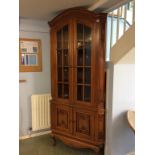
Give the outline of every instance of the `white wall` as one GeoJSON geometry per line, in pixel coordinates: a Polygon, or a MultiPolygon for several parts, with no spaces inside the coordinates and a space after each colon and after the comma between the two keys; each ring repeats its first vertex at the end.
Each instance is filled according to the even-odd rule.
{"type": "Polygon", "coordinates": [[[24,79],[27,81],[24,83],[20,83],[19,86],[19,98],[20,96],[19,103],[19,117],[20,123],[19,121],[20,127],[20,136],[28,135],[29,133],[29,129],[31,126],[31,107],[30,96],[33,94],[50,93],[51,91],[50,72],[50,39],[49,28],[47,22],[48,21],[39,21],[24,19],[20,19],[20,38],[26,38],[41,39],[42,45],[42,58],[43,68],[42,72],[21,72],[19,75],[19,79],[24,79]]]}
{"type": "Polygon", "coordinates": [[[126,117],[126,111],[130,109],[134,109],[135,100],[134,99],[134,65],[128,64],[118,64],[114,66],[114,79],[113,84],[114,82],[113,89],[113,100],[112,119],[112,141],[111,145],[112,149],[112,155],[124,155],[134,150],[134,134],[129,127],[126,117]]]}
{"type": "Polygon", "coordinates": [[[132,130],[131,130],[129,126],[126,118],[126,114],[127,110],[132,109],[134,109],[135,103],[135,90],[134,85],[135,78],[134,80],[135,74],[135,65],[133,60],[134,58],[134,48],[128,52],[131,54],[126,55],[126,57],[121,59],[117,64],[108,64],[108,70],[107,74],[108,78],[107,85],[107,103],[106,134],[106,155],[125,155],[130,152],[134,150],[135,141],[134,138],[134,134],[132,130]]]}

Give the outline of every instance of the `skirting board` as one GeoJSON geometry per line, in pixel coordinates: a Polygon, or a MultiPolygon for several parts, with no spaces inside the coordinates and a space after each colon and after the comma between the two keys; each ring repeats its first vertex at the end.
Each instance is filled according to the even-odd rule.
{"type": "Polygon", "coordinates": [[[51,130],[47,131],[36,133],[29,135],[27,135],[19,137],[19,140],[22,140],[30,138],[39,136],[51,133],[51,130]]]}

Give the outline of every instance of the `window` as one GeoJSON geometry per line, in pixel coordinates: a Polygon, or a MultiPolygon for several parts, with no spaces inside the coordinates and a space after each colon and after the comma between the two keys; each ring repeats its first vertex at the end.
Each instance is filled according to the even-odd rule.
{"type": "Polygon", "coordinates": [[[30,39],[20,38],[19,43],[19,66],[20,72],[41,72],[42,70],[42,62],[41,45],[41,40],[37,39],[30,39]]]}

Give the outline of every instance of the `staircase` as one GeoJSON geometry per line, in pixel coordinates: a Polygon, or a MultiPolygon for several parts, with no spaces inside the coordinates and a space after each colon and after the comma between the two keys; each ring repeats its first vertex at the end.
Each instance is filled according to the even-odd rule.
{"type": "Polygon", "coordinates": [[[134,37],[135,23],[135,4],[134,0],[132,0],[120,6],[109,12],[108,11],[107,24],[107,41],[106,48],[107,46],[106,53],[106,61],[110,61],[113,63],[115,63],[119,61],[130,49],[134,47],[134,43],[135,41],[134,37]],[[121,51],[119,50],[120,48],[121,50],[121,51]],[[124,45],[126,46],[123,46],[124,45]]]}
{"type": "Polygon", "coordinates": [[[128,128],[126,124],[125,115],[124,117],[124,112],[132,107],[133,107],[134,101],[134,59],[135,35],[134,37],[135,31],[135,3],[133,0],[125,3],[107,12],[108,13],[107,22],[107,31],[106,54],[107,68],[106,73],[107,79],[106,88],[107,86],[106,93],[106,111],[107,109],[106,118],[106,138],[105,151],[105,155],[125,155],[134,150],[134,137],[128,128]]]}

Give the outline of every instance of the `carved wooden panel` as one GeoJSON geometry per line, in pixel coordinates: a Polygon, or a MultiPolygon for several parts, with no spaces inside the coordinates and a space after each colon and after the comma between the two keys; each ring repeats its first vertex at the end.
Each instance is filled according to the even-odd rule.
{"type": "Polygon", "coordinates": [[[76,130],[77,132],[88,135],[89,137],[90,135],[90,115],[80,113],[76,113],[76,128],[77,126],[76,130]]]}
{"type": "Polygon", "coordinates": [[[55,128],[56,128],[63,131],[67,132],[71,132],[72,130],[72,120],[71,122],[72,118],[72,109],[70,107],[62,105],[55,105],[54,114],[55,112],[55,121],[54,119],[55,123],[55,128]]]}
{"type": "Polygon", "coordinates": [[[61,128],[68,129],[69,127],[69,115],[68,111],[67,111],[63,109],[57,109],[57,126],[61,128]]]}
{"type": "Polygon", "coordinates": [[[85,138],[93,139],[94,133],[94,121],[95,117],[93,113],[94,112],[83,110],[79,109],[81,110],[73,110],[74,112],[74,134],[78,136],[78,137],[85,138]]]}

